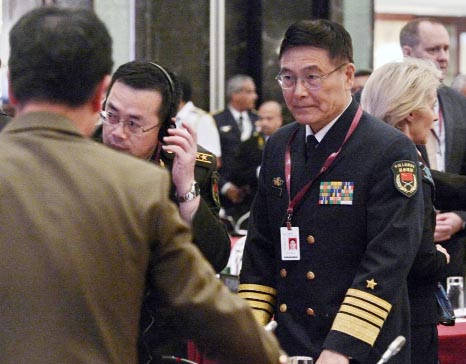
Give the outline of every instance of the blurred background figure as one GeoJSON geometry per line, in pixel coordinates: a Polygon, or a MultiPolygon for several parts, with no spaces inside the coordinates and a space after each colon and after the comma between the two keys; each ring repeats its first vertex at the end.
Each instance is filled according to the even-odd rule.
{"type": "Polygon", "coordinates": [[[353,85],[351,89],[351,94],[354,95],[358,92],[360,92],[364,86],[372,72],[372,70],[366,69],[360,69],[355,72],[353,85]]]}
{"type": "Polygon", "coordinates": [[[179,108],[176,118],[176,126],[181,128],[181,123],[185,123],[193,128],[197,133],[197,138],[198,144],[212,153],[217,157],[217,167],[220,167],[221,163],[221,150],[219,133],[215,121],[211,115],[197,106],[195,106],[192,100],[192,89],[190,80],[186,76],[182,75],[178,77],[181,89],[181,94],[179,108]]]}
{"type": "Polygon", "coordinates": [[[257,129],[249,139],[240,143],[233,162],[231,177],[231,182],[237,186],[242,190],[244,196],[243,201],[240,205],[235,206],[236,208],[232,214],[236,222],[242,216],[249,211],[258,186],[258,175],[261,162],[263,149],[267,140],[283,124],[282,105],[276,101],[270,100],[261,104],[258,110],[258,119],[256,122],[257,129]]]}
{"type": "Polygon", "coordinates": [[[458,74],[453,80],[451,85],[451,89],[452,88],[465,96],[466,96],[466,75],[464,74],[458,74]]]}
{"type": "MultiPolygon", "coordinates": [[[[226,93],[228,104],[227,108],[216,114],[214,116],[220,136],[222,159],[222,164],[219,170],[220,176],[220,190],[221,204],[225,211],[227,216],[234,217],[239,215],[234,210],[243,210],[242,204],[245,197],[244,191],[231,181],[233,165],[238,148],[241,142],[249,139],[255,130],[255,123],[257,119],[257,115],[253,112],[258,97],[254,80],[250,76],[238,74],[228,79],[226,93]]],[[[249,205],[246,201],[245,206],[249,205]]]]}

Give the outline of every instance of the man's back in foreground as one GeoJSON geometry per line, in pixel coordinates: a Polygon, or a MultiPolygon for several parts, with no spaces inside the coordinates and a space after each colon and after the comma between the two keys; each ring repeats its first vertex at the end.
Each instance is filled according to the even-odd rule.
{"type": "Polygon", "coordinates": [[[194,245],[190,244],[191,237],[176,208],[168,199],[169,178],[167,174],[148,163],[106,148],[87,139],[93,132],[111,71],[111,39],[103,23],[91,11],[66,8],[42,7],[25,14],[10,31],[10,100],[18,115],[2,132],[0,139],[0,253],[3,259],[0,265],[0,294],[2,305],[0,316],[0,364],[32,363],[39,364],[136,364],[136,340],[144,283],[149,280],[160,302],[160,310],[171,311],[181,339],[193,338],[204,348],[211,349],[226,362],[267,364],[286,361],[273,337],[254,323],[252,313],[241,299],[230,294],[194,245]]]}
{"type": "Polygon", "coordinates": [[[183,230],[177,241],[190,239],[188,233],[168,199],[168,177],[166,173],[147,164],[113,151],[84,138],[67,119],[44,113],[32,113],[16,120],[8,126],[0,139],[0,199],[2,228],[0,232],[0,249],[4,258],[1,271],[2,302],[0,340],[2,348],[0,363],[46,363],[130,363],[135,361],[137,328],[151,241],[175,239],[175,230],[183,230]],[[135,191],[148,191],[137,195],[135,191]]]}

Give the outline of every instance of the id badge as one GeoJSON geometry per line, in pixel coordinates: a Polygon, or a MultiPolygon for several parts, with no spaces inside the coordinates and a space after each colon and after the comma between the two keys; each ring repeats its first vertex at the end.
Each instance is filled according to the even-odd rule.
{"type": "Polygon", "coordinates": [[[281,233],[281,257],[283,261],[292,260],[300,260],[300,250],[299,231],[299,227],[291,227],[291,230],[287,227],[281,227],[280,231],[281,233]]]}

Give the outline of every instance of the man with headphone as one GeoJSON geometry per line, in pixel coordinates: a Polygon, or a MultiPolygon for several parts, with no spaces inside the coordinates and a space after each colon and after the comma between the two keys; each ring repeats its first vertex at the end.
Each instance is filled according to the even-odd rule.
{"type": "MultiPolygon", "coordinates": [[[[101,115],[101,124],[94,134],[94,138],[113,148],[157,164],[171,171],[172,182],[171,199],[178,204],[181,217],[192,227],[194,242],[217,272],[221,271],[227,263],[230,251],[230,240],[223,222],[219,219],[218,176],[216,169],[216,159],[213,154],[197,145],[196,132],[186,124],[181,128],[175,128],[174,121],[180,97],[180,88],[176,78],[157,63],[142,61],[132,61],[120,66],[114,74],[107,92],[101,115]]],[[[170,319],[160,320],[157,316],[161,310],[156,297],[151,297],[151,287],[147,287],[141,318],[140,362],[149,362],[155,346],[168,337],[176,337],[177,333],[170,332],[170,319]],[[165,335],[160,334],[161,321],[165,335]]],[[[174,345],[170,342],[166,348],[162,349],[162,354],[171,354],[184,355],[184,345],[174,345]]]]}

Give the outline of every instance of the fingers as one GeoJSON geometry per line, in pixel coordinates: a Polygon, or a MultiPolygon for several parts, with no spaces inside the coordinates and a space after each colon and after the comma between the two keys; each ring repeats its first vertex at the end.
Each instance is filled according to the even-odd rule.
{"type": "Polygon", "coordinates": [[[163,148],[168,151],[174,152],[177,156],[183,154],[181,153],[186,153],[195,157],[197,152],[196,132],[190,127],[188,128],[180,128],[168,129],[168,136],[165,136],[164,139],[165,144],[163,148]]]}

